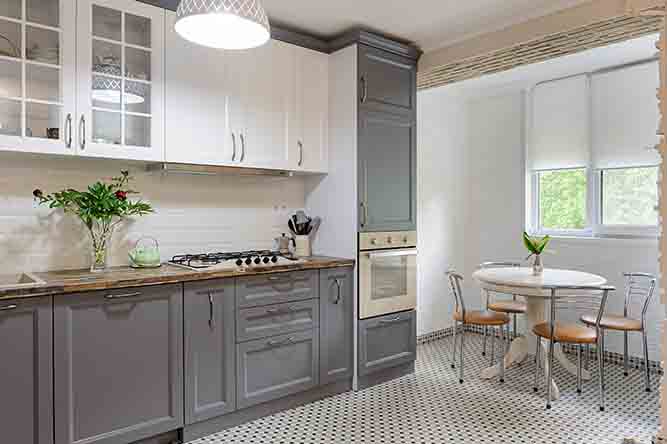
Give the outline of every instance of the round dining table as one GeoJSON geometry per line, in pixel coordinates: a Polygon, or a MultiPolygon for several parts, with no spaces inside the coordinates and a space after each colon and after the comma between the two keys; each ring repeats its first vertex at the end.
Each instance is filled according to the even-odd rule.
{"type": "MultiPolygon", "coordinates": [[[[504,356],[505,368],[509,368],[516,364],[521,362],[527,357],[529,350],[535,350],[537,339],[533,333],[533,326],[546,321],[545,311],[550,297],[550,286],[600,286],[606,284],[607,280],[600,276],[584,272],[572,270],[544,268],[542,275],[534,275],[532,268],[520,267],[481,268],[473,273],[473,279],[477,281],[484,291],[519,296],[525,298],[527,305],[525,334],[514,339],[511,344],[508,353],[504,356]]],[[[554,352],[554,358],[569,372],[576,375],[578,367],[566,357],[557,343],[554,352]]],[[[500,374],[500,364],[482,370],[481,375],[482,379],[490,379],[500,374]]],[[[560,394],[555,379],[552,383],[552,397],[557,400],[560,394]]],[[[549,363],[547,358],[546,345],[543,341],[544,353],[540,353],[544,360],[543,368],[547,370],[549,363]]],[[[590,372],[584,370],[581,377],[586,380],[591,378],[590,372]]],[[[568,291],[568,296],[576,296],[577,291],[568,291]]]]}

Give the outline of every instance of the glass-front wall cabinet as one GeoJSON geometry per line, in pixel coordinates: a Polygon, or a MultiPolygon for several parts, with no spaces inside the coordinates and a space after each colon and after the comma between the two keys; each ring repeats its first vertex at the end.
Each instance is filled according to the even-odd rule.
{"type": "Polygon", "coordinates": [[[77,28],[78,55],[78,98],[79,120],[77,124],[79,133],[78,150],[83,155],[142,160],[163,160],[163,98],[161,89],[163,73],[163,44],[164,10],[131,0],[79,0],[77,28]]]}
{"type": "Polygon", "coordinates": [[[0,149],[6,150],[42,152],[59,154],[74,153],[73,129],[75,89],[75,32],[74,28],[75,2],[71,0],[1,0],[0,5],[0,149]]]}

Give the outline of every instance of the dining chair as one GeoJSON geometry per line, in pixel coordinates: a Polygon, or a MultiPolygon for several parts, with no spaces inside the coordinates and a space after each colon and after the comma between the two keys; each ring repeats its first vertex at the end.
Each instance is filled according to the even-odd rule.
{"type": "MultiPolygon", "coordinates": [[[[602,330],[602,352],[604,357],[604,335],[606,330],[624,332],[624,375],[628,376],[629,372],[628,345],[628,339],[629,333],[640,333],[642,337],[645,366],[645,390],[650,393],[651,387],[646,324],[646,315],[656,284],[656,278],[653,274],[634,272],[624,273],[626,280],[624,306],[622,315],[615,315],[611,314],[603,316],[599,323],[602,330]]],[[[580,318],[585,324],[590,325],[595,323],[595,315],[587,314],[580,318]]]]}
{"type": "Polygon", "coordinates": [[[494,346],[496,337],[500,338],[501,344],[506,344],[505,353],[500,353],[500,368],[499,381],[504,382],[505,367],[504,362],[504,356],[508,349],[508,344],[503,338],[503,329],[507,326],[507,333],[509,336],[509,316],[505,314],[488,310],[467,310],[461,287],[461,282],[463,282],[463,276],[452,270],[445,273],[449,280],[455,304],[454,321],[454,341],[452,351],[452,357],[451,366],[455,369],[456,356],[457,338],[460,337],[459,354],[459,382],[464,383],[464,361],[463,356],[465,332],[465,327],[468,325],[480,326],[485,328],[492,327],[499,330],[499,334],[494,336],[494,341],[492,341],[492,349],[491,364],[494,364],[494,346]],[[460,334],[456,334],[460,326],[461,328],[460,334]]]}
{"type": "MultiPolygon", "coordinates": [[[[491,300],[490,295],[491,291],[485,289],[486,297],[486,309],[493,311],[507,314],[512,316],[512,326],[513,336],[517,338],[517,315],[526,313],[527,309],[527,304],[522,301],[518,301],[516,295],[512,295],[512,300],[502,299],[497,299],[491,300]]],[[[509,261],[503,261],[501,262],[484,262],[478,266],[479,269],[492,268],[501,268],[520,267],[522,263],[509,261]]],[[[486,355],[486,342],[487,332],[485,328],[484,335],[483,350],[482,355],[486,355]]],[[[511,342],[511,337],[506,338],[511,342]]]]}
{"type": "Polygon", "coordinates": [[[546,388],[547,409],[551,409],[551,395],[554,360],[554,347],[556,343],[567,343],[577,347],[577,394],[582,392],[582,357],[583,347],[592,344],[597,344],[599,373],[599,405],[600,411],[604,411],[605,406],[604,393],[604,364],[601,343],[602,338],[600,322],[603,316],[606,303],[609,292],[616,289],[610,286],[549,286],[543,288],[549,291],[549,320],[535,325],[532,331],[537,336],[536,347],[536,365],[534,379],[534,391],[538,392],[538,382],[541,359],[542,340],[546,339],[549,343],[548,354],[548,365],[545,376],[546,388]],[[596,312],[595,321],[592,326],[575,322],[559,322],[558,314],[563,312],[571,314],[573,310],[578,311],[596,312]]]}

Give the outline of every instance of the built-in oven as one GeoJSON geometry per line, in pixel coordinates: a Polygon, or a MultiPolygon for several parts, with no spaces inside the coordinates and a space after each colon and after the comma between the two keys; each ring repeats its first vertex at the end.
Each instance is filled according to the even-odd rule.
{"type": "Polygon", "coordinates": [[[417,236],[415,231],[395,232],[359,233],[359,317],[363,319],[412,309],[416,308],[416,295],[417,279],[416,275],[417,255],[417,236]]]}

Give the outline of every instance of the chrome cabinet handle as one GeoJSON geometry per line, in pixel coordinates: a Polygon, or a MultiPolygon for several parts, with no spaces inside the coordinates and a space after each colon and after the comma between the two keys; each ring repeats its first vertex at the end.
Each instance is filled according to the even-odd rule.
{"type": "Polygon", "coordinates": [[[399,316],[396,317],[391,319],[382,319],[378,322],[382,323],[387,324],[398,322],[401,321],[401,317],[399,316]]]}
{"type": "Polygon", "coordinates": [[[86,144],[86,126],[85,117],[82,113],[80,120],[79,127],[79,136],[81,137],[80,144],[80,148],[81,150],[85,150],[86,144]]]}
{"type": "Polygon", "coordinates": [[[298,310],[294,308],[290,306],[291,307],[277,308],[270,308],[265,310],[266,314],[271,314],[292,313],[298,310]]]}
{"type": "Polygon", "coordinates": [[[367,98],[368,89],[367,86],[367,81],[365,77],[366,76],[361,76],[361,81],[360,79],[362,89],[361,102],[362,104],[366,102],[367,98]]]}
{"type": "Polygon", "coordinates": [[[299,142],[298,140],[299,156],[298,166],[301,167],[303,163],[303,144],[300,140],[299,142]]]}
{"type": "Polygon", "coordinates": [[[13,310],[18,308],[18,305],[14,304],[13,304],[5,306],[1,307],[0,306],[0,311],[8,311],[13,310]]]}
{"type": "Polygon", "coordinates": [[[241,142],[241,155],[239,161],[242,162],[244,161],[245,155],[245,138],[243,134],[241,132],[240,136],[241,142]]]}
{"type": "Polygon", "coordinates": [[[336,278],[333,281],[333,285],[334,283],[337,287],[337,293],[336,297],[333,302],[335,304],[339,304],[339,303],[341,299],[341,285],[340,281],[336,278]]]}
{"type": "Polygon", "coordinates": [[[214,311],[214,304],[213,297],[211,292],[208,293],[209,311],[209,318],[208,322],[209,326],[211,329],[215,328],[214,311]]]}
{"type": "Polygon", "coordinates": [[[361,202],[360,204],[362,221],[361,222],[361,227],[365,227],[365,226],[367,223],[367,216],[368,218],[367,212],[367,208],[364,202],[361,202]]]}
{"type": "Polygon", "coordinates": [[[73,138],[72,133],[72,117],[71,113],[68,113],[66,119],[65,127],[65,132],[67,135],[66,146],[69,150],[72,146],[72,142],[73,138]]]}
{"type": "Polygon", "coordinates": [[[232,144],[233,149],[232,158],[232,159],[230,160],[235,161],[236,155],[236,140],[235,135],[232,131],[231,135],[232,139],[233,146],[232,144]]]}
{"type": "Polygon", "coordinates": [[[268,345],[272,347],[289,344],[293,344],[294,343],[294,339],[293,337],[289,337],[287,338],[279,341],[271,340],[267,342],[268,345]]]}
{"type": "Polygon", "coordinates": [[[104,297],[109,300],[120,299],[131,298],[141,296],[142,292],[132,292],[134,293],[120,294],[118,295],[108,294],[104,297]]]}

